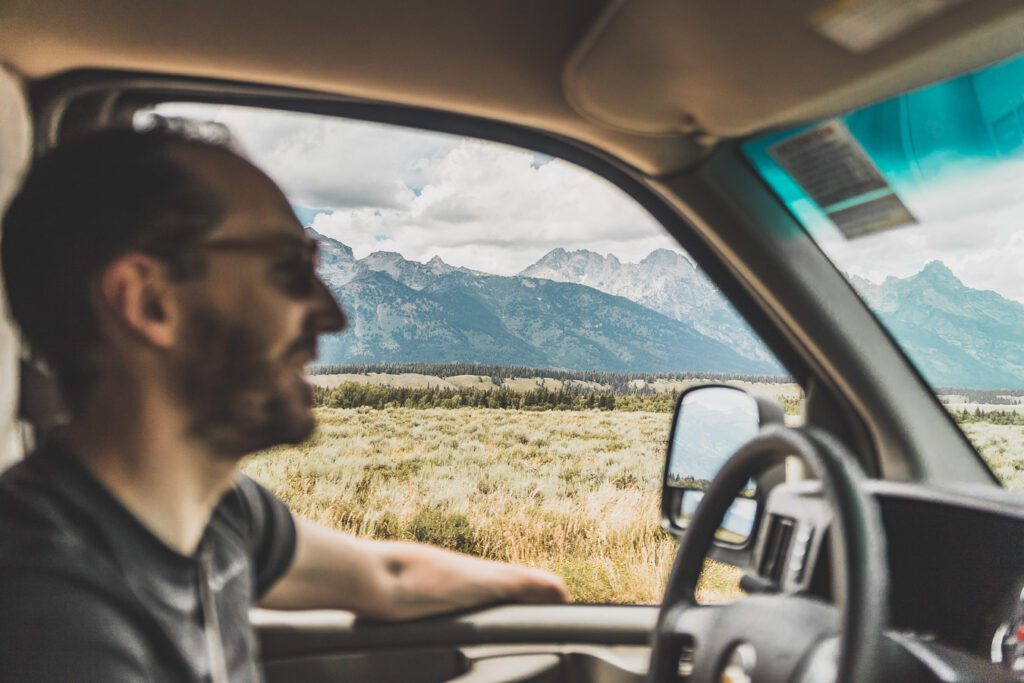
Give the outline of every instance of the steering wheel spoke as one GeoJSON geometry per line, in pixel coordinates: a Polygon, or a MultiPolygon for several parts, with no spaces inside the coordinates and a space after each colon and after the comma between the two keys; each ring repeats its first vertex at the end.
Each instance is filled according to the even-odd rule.
{"type": "Polygon", "coordinates": [[[746,674],[756,681],[788,680],[788,674],[800,668],[802,660],[820,643],[835,636],[839,631],[839,610],[834,606],[812,598],[781,595],[752,597],[731,604],[702,606],[680,605],[667,611],[659,627],[659,638],[671,645],[664,655],[675,661],[678,678],[697,680],[720,680],[720,673],[733,660],[741,659],[746,674]]]}
{"type": "Polygon", "coordinates": [[[658,627],[661,635],[668,638],[674,638],[682,642],[688,639],[695,641],[703,635],[712,631],[722,607],[718,605],[679,605],[669,611],[659,623],[658,627]]]}
{"type": "Polygon", "coordinates": [[[864,478],[858,465],[839,442],[823,432],[774,426],[766,429],[734,454],[707,489],[682,539],[653,640],[649,683],[684,680],[701,683],[729,680],[786,681],[813,681],[836,680],[848,683],[879,680],[879,663],[875,657],[887,623],[888,581],[883,529],[876,502],[860,486],[864,478]],[[832,530],[837,540],[837,566],[843,596],[838,606],[813,598],[791,593],[753,595],[727,605],[700,606],[696,602],[695,589],[708,549],[729,505],[749,479],[791,455],[799,456],[819,479],[834,511],[832,530]]]}

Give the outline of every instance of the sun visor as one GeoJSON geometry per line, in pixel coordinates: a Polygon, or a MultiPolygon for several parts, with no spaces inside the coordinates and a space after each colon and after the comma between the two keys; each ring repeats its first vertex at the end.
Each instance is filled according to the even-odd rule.
{"type": "Polygon", "coordinates": [[[611,3],[577,47],[566,66],[563,84],[568,101],[580,114],[604,126],[635,134],[654,135],[685,133],[717,137],[734,137],[771,127],[817,119],[857,107],[1005,58],[1024,50],[1024,6],[1017,0],[832,0],[812,3],[806,0],[691,2],[676,0],[620,0],[611,3]]]}
{"type": "MultiPolygon", "coordinates": [[[[4,66],[0,64],[0,215],[6,212],[7,207],[17,190],[31,162],[32,123],[28,106],[20,79],[4,66]]],[[[0,471],[21,457],[20,430],[15,418],[19,397],[19,383],[18,370],[19,348],[18,339],[8,317],[5,293],[0,282],[0,387],[0,471]]]]}

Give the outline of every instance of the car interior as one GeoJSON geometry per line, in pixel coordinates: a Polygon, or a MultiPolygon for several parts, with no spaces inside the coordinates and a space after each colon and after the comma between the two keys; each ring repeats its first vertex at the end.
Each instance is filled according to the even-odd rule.
{"type": "MultiPolygon", "coordinates": [[[[652,214],[704,270],[805,391],[805,426],[785,428],[772,406],[758,406],[756,429],[706,489],[697,510],[682,520],[670,480],[672,447],[666,461],[665,526],[681,543],[662,606],[500,606],[401,624],[362,623],[345,612],[253,612],[267,681],[537,681],[1022,681],[1024,650],[1005,646],[1020,626],[1024,577],[1024,497],[1003,489],[893,338],[745,157],[742,144],[758,136],[833,117],[1012,57],[1024,51],[1024,7],[1012,0],[858,0],[779,0],[769,3],[662,0],[585,0],[412,3],[391,0],[138,3],[121,0],[8,0],[0,6],[0,208],[5,208],[33,158],[83,130],[130,124],[136,113],[167,101],[241,105],[342,117],[483,138],[550,154],[588,169],[618,186],[652,214]],[[742,567],[747,597],[725,606],[697,605],[693,594],[705,555],[742,567]],[[756,480],[757,517],[739,540],[715,533],[747,480],[756,480]]],[[[33,430],[51,419],[47,380],[23,362],[17,332],[7,323],[0,330],[0,465],[15,462],[32,442],[33,430]]]]}

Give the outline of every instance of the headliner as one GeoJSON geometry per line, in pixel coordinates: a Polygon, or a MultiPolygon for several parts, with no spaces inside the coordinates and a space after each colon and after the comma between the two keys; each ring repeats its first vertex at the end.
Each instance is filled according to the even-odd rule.
{"type": "Polygon", "coordinates": [[[672,0],[452,0],[427,4],[400,0],[349,0],[341,4],[316,0],[178,0],[170,3],[127,0],[7,0],[0,10],[0,57],[31,81],[81,69],[124,70],[216,78],[315,90],[348,96],[458,112],[543,129],[601,147],[647,174],[667,174],[697,161],[714,140],[836,113],[1024,51],[1024,7],[1016,0],[974,0],[955,4],[874,48],[858,54],[824,37],[814,27],[815,12],[890,0],[718,0],[711,2],[672,0]]]}

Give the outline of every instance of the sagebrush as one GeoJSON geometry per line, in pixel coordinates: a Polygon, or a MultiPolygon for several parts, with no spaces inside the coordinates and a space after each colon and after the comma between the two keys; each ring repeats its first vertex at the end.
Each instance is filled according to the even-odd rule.
{"type": "MultiPolygon", "coordinates": [[[[318,410],[319,428],[309,441],[297,447],[281,447],[252,456],[245,464],[246,471],[276,492],[300,516],[368,538],[417,540],[484,557],[549,569],[563,575],[576,601],[611,603],[658,603],[677,545],[659,526],[660,482],[670,417],[666,414],[581,411],[539,412],[508,410],[361,408],[318,410]]],[[[736,573],[726,566],[712,565],[703,589],[719,597],[735,590],[736,573]]]]}
{"type": "MultiPolygon", "coordinates": [[[[389,408],[380,410],[363,407],[351,409],[317,408],[319,424],[316,434],[301,446],[276,448],[248,458],[244,469],[270,487],[299,515],[363,537],[420,541],[475,555],[554,570],[565,578],[576,601],[611,603],[658,603],[677,546],[659,525],[660,482],[671,415],[666,413],[636,412],[389,408]]],[[[1024,490],[1024,426],[970,422],[963,426],[996,474],[1009,487],[1024,490]]],[[[724,565],[709,563],[705,570],[702,599],[722,599],[737,595],[737,571],[724,565]]]]}

